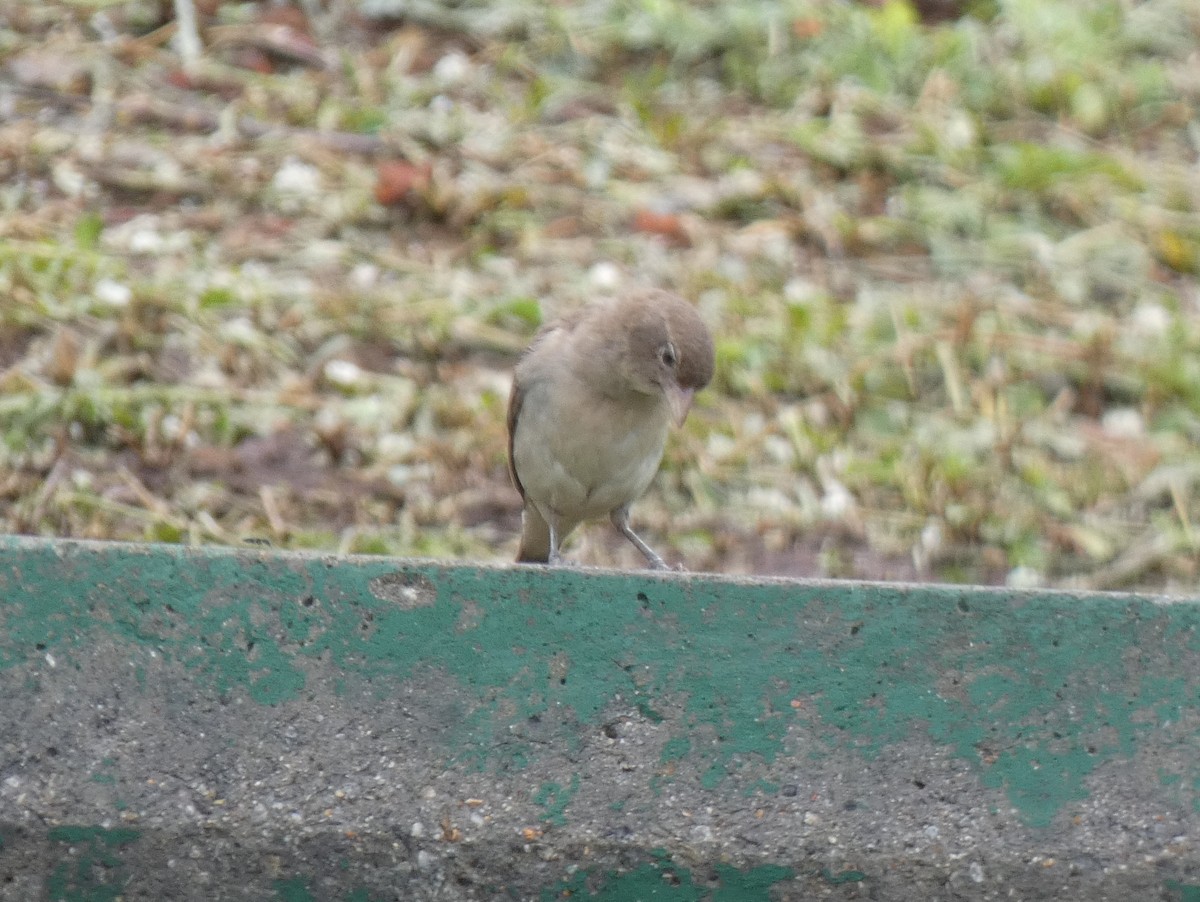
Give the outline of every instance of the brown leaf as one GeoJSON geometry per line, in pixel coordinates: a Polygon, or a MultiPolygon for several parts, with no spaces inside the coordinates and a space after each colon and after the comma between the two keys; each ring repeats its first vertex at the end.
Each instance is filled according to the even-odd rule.
{"type": "Polygon", "coordinates": [[[251,46],[242,46],[235,49],[233,56],[233,62],[237,67],[263,75],[269,75],[274,73],[275,67],[269,55],[259,48],[251,46]]]}
{"type": "MultiPolygon", "coordinates": [[[[185,90],[194,90],[214,94],[225,100],[231,100],[243,94],[243,85],[234,79],[218,77],[209,73],[189,72],[180,68],[176,68],[169,71],[166,76],[167,83],[174,87],[185,90]]],[[[252,66],[244,68],[255,68],[252,66]]]]}
{"type": "Polygon", "coordinates": [[[383,206],[397,206],[408,202],[426,191],[430,185],[432,174],[432,166],[428,162],[419,166],[403,160],[392,160],[380,163],[377,169],[377,177],[375,191],[376,200],[383,206]]]}
{"type": "Polygon", "coordinates": [[[804,40],[809,40],[818,36],[822,33],[824,27],[822,22],[818,19],[809,17],[794,20],[792,24],[792,30],[793,34],[797,39],[804,40]]]}
{"type": "Polygon", "coordinates": [[[662,213],[642,208],[635,213],[632,224],[633,231],[642,233],[658,235],[681,244],[689,244],[690,240],[680,216],[672,213],[662,213]]]}
{"type": "Polygon", "coordinates": [[[56,332],[50,348],[45,371],[52,381],[61,386],[66,386],[72,383],[79,365],[81,350],[81,342],[77,333],[68,327],[62,326],[56,332]]]}

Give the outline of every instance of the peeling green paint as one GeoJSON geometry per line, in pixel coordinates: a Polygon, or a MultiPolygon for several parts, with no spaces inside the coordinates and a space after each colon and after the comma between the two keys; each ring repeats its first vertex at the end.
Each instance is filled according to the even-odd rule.
{"type": "Polygon", "coordinates": [[[308,881],[300,876],[288,879],[279,879],[274,882],[275,891],[280,902],[314,902],[314,898],[308,887],[308,881]]]}
{"type": "Polygon", "coordinates": [[[773,886],[792,877],[794,872],[787,868],[771,865],[741,870],[729,865],[716,863],[712,877],[695,877],[688,868],[678,865],[667,855],[656,856],[656,863],[649,863],[623,874],[612,873],[600,874],[582,871],[541,894],[542,902],[566,899],[586,899],[598,902],[633,902],[637,900],[662,900],[666,902],[769,902],[773,886]]]}
{"type": "Polygon", "coordinates": [[[794,872],[788,868],[772,865],[766,865],[742,871],[728,865],[718,864],[715,867],[719,885],[712,895],[712,902],[754,902],[754,900],[769,900],[771,887],[792,877],[794,872]]]}
{"type": "MultiPolygon", "coordinates": [[[[1195,675],[1200,647],[1200,604],[1166,603],[1136,596],[993,592],[944,587],[731,580],[530,568],[473,568],[366,558],[347,560],[257,552],[39,542],[0,539],[0,669],[48,655],[64,659],[99,631],[149,648],[189,669],[197,683],[270,706],[301,698],[310,667],[318,658],[331,661],[344,678],[386,687],[419,673],[440,672],[461,689],[460,733],[446,757],[498,770],[523,768],[539,751],[508,732],[511,726],[539,719],[566,736],[602,722],[608,710],[632,710],[671,727],[662,762],[688,762],[712,789],[753,762],[773,762],[799,720],[815,725],[822,740],[802,752],[815,757],[848,746],[871,758],[890,745],[921,733],[972,765],[984,786],[1001,789],[1029,825],[1044,825],[1087,793],[1087,778],[1107,762],[1132,756],[1140,740],[1197,705],[1200,689],[1191,677],[1149,677],[1148,654],[1191,663],[1174,672],[1195,675]],[[418,604],[379,590],[387,580],[416,595],[418,604]]],[[[1200,807],[1200,760],[1178,779],[1200,807]]]]}
{"type": "Polygon", "coordinates": [[[580,778],[576,773],[573,777],[569,787],[564,787],[557,783],[547,783],[542,786],[534,797],[534,803],[545,809],[543,817],[544,821],[551,824],[561,826],[567,823],[565,812],[573,797],[580,787],[580,778]]]}
{"type": "Polygon", "coordinates": [[[685,758],[690,753],[692,744],[689,737],[685,736],[676,736],[667,741],[664,745],[660,760],[665,764],[685,758]]]}
{"type": "Polygon", "coordinates": [[[1164,889],[1172,894],[1174,902],[1200,902],[1200,884],[1186,884],[1172,880],[1167,880],[1164,884],[1164,889]]]}
{"type": "MultiPolygon", "coordinates": [[[[315,895],[310,886],[310,879],[303,877],[293,877],[286,879],[276,879],[273,884],[277,901],[282,902],[315,902],[319,897],[315,895]]],[[[351,890],[340,897],[345,902],[374,902],[377,897],[373,897],[366,889],[359,888],[351,890]]]]}
{"type": "Polygon", "coordinates": [[[64,825],[48,830],[48,839],[74,848],[74,853],[60,861],[46,879],[47,897],[54,902],[111,902],[120,898],[124,887],[131,878],[119,854],[121,848],[140,839],[140,831],[132,829],[112,829],[83,825],[64,825]]]}
{"type": "Polygon", "coordinates": [[[569,880],[541,893],[541,902],[556,902],[563,899],[586,899],[598,902],[630,902],[634,900],[662,900],[666,902],[701,902],[703,897],[700,889],[695,886],[688,872],[678,873],[648,864],[623,875],[611,874],[598,878],[584,871],[577,872],[569,880]]]}

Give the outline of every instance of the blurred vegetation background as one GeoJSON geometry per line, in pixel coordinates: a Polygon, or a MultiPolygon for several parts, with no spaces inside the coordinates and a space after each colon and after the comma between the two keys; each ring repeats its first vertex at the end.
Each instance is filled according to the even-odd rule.
{"type": "MultiPolygon", "coordinates": [[[[1200,566],[1200,290],[1200,6],[1191,0],[751,0],[736,3],[669,0],[315,0],[286,4],[194,0],[195,24],[159,0],[0,2],[0,531],[56,536],[229,544],[262,538],[279,547],[497,560],[513,554],[520,507],[506,476],[504,416],[511,366],[543,317],[634,284],[662,285],[694,299],[718,336],[718,377],[669,446],[663,470],[633,518],[650,543],[696,570],[1195,592],[1200,566]]],[[[569,552],[584,563],[638,566],[637,554],[602,524],[583,531],[569,552]]]]}

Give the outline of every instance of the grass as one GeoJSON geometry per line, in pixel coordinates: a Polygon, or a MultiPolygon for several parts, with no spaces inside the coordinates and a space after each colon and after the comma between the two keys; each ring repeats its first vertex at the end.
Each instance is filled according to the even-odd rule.
{"type": "MultiPolygon", "coordinates": [[[[634,516],[652,540],[694,569],[1193,592],[1196,583],[1200,406],[1200,190],[1193,179],[1198,88],[1188,69],[1200,15],[1183,0],[1138,3],[1004,0],[968,4],[937,22],[906,2],[697,4],[665,0],[406,4],[404,20],[386,20],[387,0],[330,3],[317,21],[291,20],[289,40],[324,55],[323,69],[262,41],[258,4],[226,2],[204,24],[206,55],[195,72],[181,71],[154,3],[0,3],[0,56],[8,74],[0,155],[0,530],[50,535],[230,543],[261,537],[283,546],[498,560],[511,555],[519,510],[504,465],[506,383],[517,353],[545,317],[634,282],[668,286],[695,300],[718,336],[718,376],[668,450],[664,470],[634,516]],[[401,159],[424,175],[380,204],[379,163],[401,159]]],[[[585,562],[636,565],[635,553],[597,526],[573,550],[585,562]]]]}

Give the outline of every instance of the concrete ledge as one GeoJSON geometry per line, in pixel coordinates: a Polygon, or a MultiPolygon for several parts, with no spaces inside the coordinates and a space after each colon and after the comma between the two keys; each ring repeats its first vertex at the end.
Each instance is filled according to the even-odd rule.
{"type": "Polygon", "coordinates": [[[1200,899],[1200,603],[1134,596],[1025,593],[976,589],[446,565],[433,562],[0,538],[0,900],[209,900],[658,899],[669,900],[1200,899]]]}

